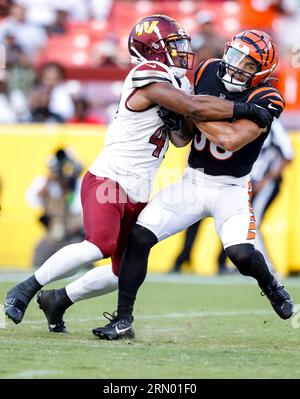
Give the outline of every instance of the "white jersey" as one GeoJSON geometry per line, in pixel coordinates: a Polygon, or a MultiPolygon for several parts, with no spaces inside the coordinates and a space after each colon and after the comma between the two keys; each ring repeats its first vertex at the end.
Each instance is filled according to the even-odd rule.
{"type": "Polygon", "coordinates": [[[112,123],[108,128],[105,143],[105,147],[88,170],[96,176],[107,177],[119,183],[127,193],[129,197],[138,202],[147,202],[151,191],[156,173],[168,148],[169,142],[168,130],[164,125],[157,112],[161,106],[154,105],[142,111],[135,111],[130,108],[128,102],[134,93],[140,88],[154,82],[170,82],[176,87],[191,93],[191,86],[189,80],[185,77],[180,80],[181,88],[176,80],[170,68],[160,62],[152,61],[142,63],[133,68],[125,79],[118,110],[112,123]]]}

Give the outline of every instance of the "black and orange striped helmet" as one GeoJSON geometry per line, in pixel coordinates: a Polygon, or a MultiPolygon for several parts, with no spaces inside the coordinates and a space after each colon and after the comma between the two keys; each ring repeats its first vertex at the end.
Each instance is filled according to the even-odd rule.
{"type": "MultiPolygon", "coordinates": [[[[257,30],[246,30],[236,35],[230,42],[226,43],[224,55],[221,64],[219,76],[223,78],[226,73],[230,72],[231,76],[243,77],[241,85],[247,88],[253,88],[266,79],[274,70],[278,62],[277,48],[272,39],[267,33],[257,30]],[[250,71],[246,71],[241,67],[239,67],[245,57],[250,57],[250,60],[256,64],[256,70],[250,71]]],[[[230,84],[238,84],[231,81],[230,84]]]]}

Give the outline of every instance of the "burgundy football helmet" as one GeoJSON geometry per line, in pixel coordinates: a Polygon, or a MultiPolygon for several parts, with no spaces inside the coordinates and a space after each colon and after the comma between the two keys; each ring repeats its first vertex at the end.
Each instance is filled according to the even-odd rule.
{"type": "Polygon", "coordinates": [[[193,69],[194,55],[191,48],[191,38],[174,19],[164,15],[153,15],[140,20],[134,27],[129,36],[128,47],[133,63],[138,63],[146,61],[158,61],[170,67],[179,75],[183,76],[187,69],[193,69]]]}

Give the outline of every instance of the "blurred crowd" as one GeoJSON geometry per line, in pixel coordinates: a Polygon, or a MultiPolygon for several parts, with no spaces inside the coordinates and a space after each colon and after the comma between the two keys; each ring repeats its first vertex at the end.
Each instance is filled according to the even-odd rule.
{"type": "MultiPolygon", "coordinates": [[[[104,77],[96,82],[91,79],[71,80],[66,77],[65,66],[49,58],[48,49],[49,40],[67,35],[72,24],[96,23],[101,27],[101,23],[114,20],[116,9],[126,3],[119,0],[63,0],[0,0],[0,43],[6,47],[6,68],[0,68],[0,123],[21,123],[36,122],[109,123],[116,108],[120,92],[120,85],[106,82],[104,77]]],[[[245,13],[245,20],[241,19],[242,26],[235,26],[241,29],[251,22],[251,9],[254,13],[269,10],[271,15],[277,16],[263,21],[266,30],[273,34],[279,45],[281,54],[296,67],[300,67],[300,0],[244,0],[227,2],[215,0],[209,3],[227,3],[231,8],[234,3],[244,4],[244,9],[250,11],[245,13]]],[[[234,33],[234,26],[229,26],[226,33],[221,31],[216,13],[204,8],[207,2],[199,0],[193,2],[184,0],[173,1],[158,0],[126,1],[127,5],[131,3],[136,7],[141,3],[144,8],[153,3],[162,7],[173,2],[178,4],[177,10],[184,10],[193,3],[198,4],[192,27],[192,46],[196,53],[196,65],[204,59],[222,57],[224,43],[231,31],[234,33]]],[[[128,32],[120,37],[116,21],[116,29],[111,25],[93,46],[89,56],[91,65],[98,70],[106,67],[121,68],[128,67],[129,63],[128,53],[120,51],[120,46],[126,47],[124,40],[132,25],[128,26],[128,32]]],[[[256,20],[257,25],[263,23],[256,20]]],[[[84,37],[79,38],[84,41],[84,37]]]]}
{"type": "Polygon", "coordinates": [[[81,174],[83,167],[81,163],[65,148],[59,148],[50,156],[47,162],[47,174],[35,177],[27,191],[26,196],[27,201],[30,207],[40,209],[39,221],[44,228],[44,234],[40,241],[35,246],[32,262],[33,267],[37,268],[42,264],[53,254],[61,248],[66,245],[82,241],[84,238],[84,233],[82,221],[82,211],[80,198],[81,174]]]}
{"type": "Polygon", "coordinates": [[[62,65],[54,62],[49,62],[39,66],[38,61],[47,50],[48,38],[57,35],[65,35],[68,20],[77,21],[84,21],[92,19],[107,19],[113,2],[109,0],[81,0],[71,1],[65,0],[61,2],[53,0],[20,0],[16,1],[0,0],[1,19],[0,24],[0,43],[6,47],[6,68],[0,69],[0,103],[2,111],[0,115],[0,123],[44,122],[101,123],[106,121],[99,115],[93,115],[90,108],[90,103],[79,90],[74,89],[74,85],[68,85],[65,79],[65,71],[62,65]]]}

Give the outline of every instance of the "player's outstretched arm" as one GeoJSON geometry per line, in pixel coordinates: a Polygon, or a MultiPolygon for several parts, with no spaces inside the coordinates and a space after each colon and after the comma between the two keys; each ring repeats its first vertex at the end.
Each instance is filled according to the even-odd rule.
{"type": "Polygon", "coordinates": [[[220,98],[206,95],[201,96],[188,94],[176,88],[169,83],[153,83],[140,90],[142,96],[149,101],[149,104],[158,104],[172,111],[178,112],[186,117],[194,118],[205,121],[212,120],[224,120],[233,118],[233,113],[234,103],[220,98]]]}
{"type": "Polygon", "coordinates": [[[239,120],[231,123],[229,122],[195,122],[195,124],[200,131],[212,142],[216,145],[233,152],[237,151],[246,145],[254,140],[262,133],[267,130],[266,128],[262,129],[255,123],[249,120],[245,119],[239,120]]]}
{"type": "Polygon", "coordinates": [[[272,122],[272,115],[264,108],[251,103],[236,103],[213,96],[203,95],[190,95],[181,90],[177,89],[170,83],[157,83],[156,82],[147,85],[137,90],[130,98],[127,103],[133,111],[142,111],[155,104],[160,105],[170,110],[181,114],[188,118],[201,121],[209,121],[247,119],[252,120],[261,127],[265,127],[272,122]]]}

